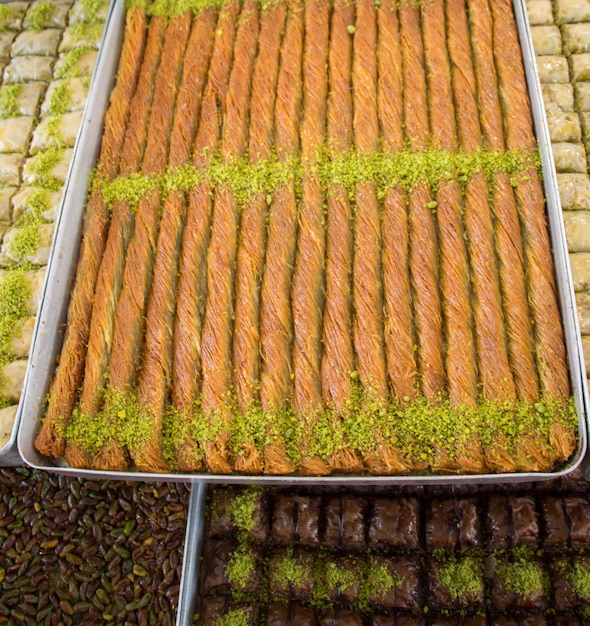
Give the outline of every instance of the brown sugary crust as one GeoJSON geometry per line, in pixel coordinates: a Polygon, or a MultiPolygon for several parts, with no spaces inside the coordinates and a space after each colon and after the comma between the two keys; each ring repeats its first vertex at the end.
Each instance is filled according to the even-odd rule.
{"type": "MultiPolygon", "coordinates": [[[[294,390],[294,408],[307,428],[314,424],[318,413],[323,407],[321,388],[322,333],[325,292],[325,263],[326,241],[324,207],[324,198],[319,177],[313,174],[305,174],[302,181],[297,249],[293,279],[292,302],[294,329],[293,358],[294,390]]],[[[305,4],[305,44],[303,60],[303,114],[300,139],[303,158],[313,163],[317,157],[317,146],[322,145],[326,123],[328,84],[328,77],[325,69],[329,52],[329,28],[330,6],[326,0],[316,0],[305,4]]],[[[328,465],[316,455],[310,455],[303,452],[300,463],[302,472],[318,475],[330,473],[328,465]]]]}
{"type": "Polygon", "coordinates": [[[352,271],[352,248],[353,240],[351,226],[352,212],[346,191],[341,187],[332,187],[327,199],[328,208],[326,240],[327,255],[326,266],[326,305],[324,313],[324,326],[323,335],[324,349],[321,369],[323,398],[327,406],[333,406],[336,410],[343,411],[352,389],[351,373],[354,369],[354,356],[351,337],[352,321],[352,301],[350,295],[350,282],[352,271]]]}
{"type": "MultiPolygon", "coordinates": [[[[383,202],[382,215],[382,260],[384,311],[384,336],[389,384],[395,398],[401,403],[413,400],[417,393],[417,366],[414,351],[414,337],[409,270],[407,250],[409,244],[408,221],[405,198],[402,187],[388,190],[383,202]]],[[[402,90],[398,88],[402,81],[402,61],[399,40],[399,22],[393,0],[386,0],[378,14],[378,93],[377,97],[379,120],[384,148],[397,152],[403,148],[403,105],[402,90]]]]}
{"type": "Polygon", "coordinates": [[[377,95],[379,121],[383,147],[394,152],[403,149],[403,103],[402,90],[398,87],[402,84],[402,61],[399,36],[399,21],[394,0],[385,0],[377,14],[378,35],[377,44],[377,54],[378,72],[377,95]]]}
{"type": "MultiPolygon", "coordinates": [[[[292,368],[291,359],[293,335],[293,323],[290,298],[290,292],[295,254],[298,217],[294,183],[284,183],[275,191],[270,210],[265,268],[261,293],[260,347],[262,360],[261,379],[261,403],[264,411],[281,410],[293,396],[292,368]]],[[[299,130],[298,125],[302,94],[301,69],[302,65],[304,16],[302,3],[295,0],[288,5],[289,9],[282,47],[275,108],[275,143],[277,155],[282,161],[293,155],[299,146],[299,130]]],[[[264,466],[267,473],[291,473],[297,468],[281,445],[274,440],[264,448],[264,466]]]]}
{"type": "MultiPolygon", "coordinates": [[[[300,227],[298,231],[297,253],[293,281],[292,301],[294,324],[293,363],[294,373],[294,408],[301,414],[312,414],[322,408],[320,375],[322,318],[324,295],[325,242],[323,196],[319,178],[314,175],[304,175],[302,183],[302,195],[299,212],[300,227]]],[[[328,84],[325,69],[329,45],[329,4],[324,0],[316,0],[305,4],[305,45],[303,61],[304,88],[303,97],[303,118],[301,126],[301,140],[302,156],[313,162],[316,157],[317,146],[321,144],[324,133],[328,84]]]]}
{"type": "MultiPolygon", "coordinates": [[[[531,167],[519,180],[515,190],[517,207],[523,236],[528,284],[528,297],[533,320],[535,354],[541,392],[546,397],[553,398],[565,404],[571,393],[568,371],[563,328],[557,296],[554,267],[544,202],[544,194],[538,171],[531,167]]],[[[510,3],[502,1],[491,4],[494,23],[494,54],[498,72],[500,96],[505,118],[506,144],[509,149],[533,148],[535,144],[529,100],[517,33],[510,3]],[[504,31],[501,39],[497,34],[500,30],[504,31]]],[[[521,443],[522,466],[542,470],[550,467],[556,459],[564,460],[572,454],[576,445],[575,427],[561,424],[556,420],[551,428],[548,442],[531,436],[521,443]]]]}
{"type": "MultiPolygon", "coordinates": [[[[222,417],[227,424],[231,424],[231,412],[226,406],[232,383],[232,346],[234,303],[234,283],[238,238],[239,218],[238,207],[233,191],[228,187],[220,186],[216,188],[207,266],[207,298],[202,336],[202,388],[201,405],[205,416],[222,417]]],[[[247,146],[248,107],[252,74],[259,28],[257,4],[254,0],[248,0],[242,10],[233,51],[234,60],[228,84],[221,148],[221,157],[225,160],[243,156],[247,146]]],[[[231,472],[231,466],[226,446],[229,433],[225,431],[205,447],[205,459],[209,470],[218,473],[231,472]]]]}
{"type": "MultiPolygon", "coordinates": [[[[261,288],[266,246],[267,197],[262,192],[247,200],[241,211],[240,228],[236,267],[235,325],[233,343],[234,382],[238,407],[243,411],[248,411],[259,398],[260,384],[260,310],[261,288]]],[[[249,162],[255,164],[271,157],[275,94],[279,67],[282,28],[285,22],[286,6],[282,3],[263,11],[261,18],[258,55],[253,72],[250,106],[249,135],[249,162]]],[[[234,466],[236,471],[247,473],[260,473],[262,469],[262,457],[254,441],[249,439],[235,455],[234,466]]]]}
{"type": "MultiPolygon", "coordinates": [[[[429,189],[422,183],[410,191],[408,201],[410,244],[409,251],[410,273],[414,296],[413,302],[418,350],[418,360],[422,392],[429,401],[437,402],[444,387],[445,378],[442,349],[442,315],[438,283],[437,235],[432,211],[428,206],[432,201],[429,189]]],[[[420,21],[419,9],[408,4],[399,9],[404,88],[404,130],[406,139],[414,149],[425,149],[429,130],[424,51],[419,27],[420,21]]]]}
{"type": "MultiPolygon", "coordinates": [[[[379,206],[374,185],[370,183],[357,184],[355,195],[356,213],[354,231],[353,294],[354,315],[353,320],[353,329],[356,364],[360,381],[365,389],[381,404],[385,403],[388,395],[383,334],[383,302],[380,253],[382,241],[379,206]]],[[[358,152],[372,152],[377,148],[379,139],[379,126],[376,95],[377,89],[377,70],[376,51],[377,35],[376,14],[373,3],[366,0],[359,0],[356,4],[356,15],[352,75],[352,83],[354,107],[353,122],[355,146],[358,152]]]]}
{"type": "MultiPolygon", "coordinates": [[[[448,46],[451,63],[450,71],[452,80],[454,100],[455,104],[458,141],[461,147],[470,152],[478,150],[482,142],[482,131],[478,111],[478,93],[471,47],[469,36],[470,36],[465,0],[446,0],[446,11],[448,34],[448,46]]],[[[477,50],[473,50],[477,59],[477,50]]]]}
{"type": "MultiPolygon", "coordinates": [[[[172,402],[179,412],[179,419],[188,424],[193,420],[194,403],[199,396],[202,382],[201,337],[207,282],[206,259],[210,236],[210,224],[213,205],[210,186],[206,181],[188,194],[188,207],[179,263],[179,278],[174,327],[172,365],[173,376],[171,394],[172,402]]],[[[193,161],[196,166],[204,166],[208,158],[217,153],[221,121],[216,104],[225,102],[230,72],[230,60],[240,7],[238,2],[227,2],[219,13],[205,90],[201,101],[200,116],[194,148],[193,161]]],[[[175,452],[175,466],[180,471],[195,471],[202,467],[196,442],[190,434],[184,443],[175,452]]]]}
{"type": "Polygon", "coordinates": [[[472,51],[475,71],[478,78],[477,83],[477,102],[482,131],[486,145],[493,149],[504,149],[503,123],[497,86],[498,80],[493,56],[492,35],[492,16],[487,0],[466,0],[468,11],[472,51]]]}
{"type": "Polygon", "coordinates": [[[496,267],[489,262],[495,255],[492,220],[488,204],[488,189],[484,175],[478,175],[467,184],[465,195],[465,219],[466,229],[469,239],[469,248],[472,267],[473,305],[479,370],[483,397],[494,401],[515,400],[516,396],[503,329],[502,305],[499,281],[496,267]]]}
{"type": "MultiPolygon", "coordinates": [[[[516,186],[516,199],[524,236],[530,302],[535,325],[537,362],[542,392],[554,398],[568,398],[570,391],[567,369],[563,331],[557,299],[551,248],[544,208],[544,196],[541,182],[537,170],[531,169],[516,186]]],[[[532,126],[532,120],[518,38],[510,4],[503,1],[491,3],[495,31],[502,29],[502,38],[494,37],[494,52],[498,73],[501,101],[506,121],[506,144],[509,149],[533,148],[536,144],[532,126]]]]}
{"type": "MultiPolygon", "coordinates": [[[[140,200],[135,219],[135,227],[127,249],[122,288],[116,310],[111,355],[109,363],[109,391],[114,392],[127,392],[137,381],[139,364],[144,341],[147,302],[152,283],[154,262],[160,221],[160,200],[158,191],[153,190],[140,200]]],[[[173,104],[180,76],[184,51],[190,28],[190,19],[188,13],[171,19],[166,28],[161,57],[156,75],[152,107],[148,124],[147,142],[142,167],[142,174],[160,174],[164,172],[168,156],[169,140],[174,112],[173,104]]],[[[111,469],[113,465],[118,468],[123,464],[126,453],[120,443],[111,438],[103,447],[94,461],[94,466],[99,469],[111,469]]],[[[153,440],[161,437],[162,414],[154,414],[153,426],[148,445],[153,446],[153,440]]],[[[161,471],[165,471],[167,466],[162,457],[152,463],[161,471]]],[[[136,457],[138,451],[130,450],[131,456],[136,457]]]]}
{"type": "Polygon", "coordinates": [[[410,246],[409,254],[411,278],[414,296],[414,311],[418,349],[418,359],[422,392],[429,402],[438,402],[445,386],[445,377],[442,347],[442,316],[440,296],[438,288],[439,282],[439,272],[436,225],[429,204],[433,201],[429,190],[425,185],[421,184],[409,192],[409,212],[410,246]]]}
{"type": "MultiPolygon", "coordinates": [[[[489,203],[495,226],[495,248],[505,333],[507,337],[507,355],[513,375],[514,392],[520,399],[532,399],[538,396],[538,382],[532,347],[532,333],[523,262],[524,256],[514,194],[507,175],[500,173],[487,191],[493,197],[489,203]]],[[[490,44],[489,36],[477,21],[471,24],[474,61],[469,50],[469,36],[465,3],[461,0],[452,0],[446,11],[454,16],[450,22],[449,46],[455,69],[453,73],[456,99],[462,105],[457,107],[457,114],[461,145],[466,150],[476,150],[486,139],[493,148],[500,149],[504,147],[498,91],[495,85],[484,85],[478,81],[481,128],[478,124],[478,105],[475,76],[475,71],[491,80],[496,80],[496,72],[491,51],[485,47],[490,44]]],[[[488,456],[489,465],[511,471],[516,468],[512,455],[505,450],[500,454],[488,456]]],[[[480,19],[488,25],[491,19],[487,6],[474,3],[471,14],[474,20],[480,19]]],[[[484,181],[470,182],[471,187],[479,186],[483,193],[484,181]]],[[[479,367],[484,367],[483,359],[479,359],[479,367]]],[[[498,442],[497,448],[502,448],[502,443],[498,442]]]]}
{"type": "Polygon", "coordinates": [[[496,248],[498,255],[498,265],[503,299],[505,303],[504,312],[509,353],[518,398],[532,401],[539,396],[539,381],[535,365],[532,327],[530,310],[527,298],[525,268],[523,264],[524,255],[514,191],[507,174],[498,174],[492,188],[493,197],[492,208],[495,218],[496,248]]]}
{"type": "Polygon", "coordinates": [[[425,61],[420,26],[420,19],[419,8],[405,2],[399,9],[400,37],[402,57],[403,100],[404,130],[404,137],[414,149],[422,149],[426,147],[429,130],[426,82],[424,67],[425,61]]]}
{"type": "Polygon", "coordinates": [[[118,163],[117,156],[123,151],[125,134],[123,131],[131,114],[130,103],[135,90],[146,43],[146,8],[135,7],[129,10],[126,18],[125,35],[119,66],[117,72],[117,81],[110,98],[109,109],[105,116],[104,128],[98,167],[110,178],[114,178],[118,173],[118,163]]]}
{"type": "MultiPolygon", "coordinates": [[[[516,187],[516,197],[521,226],[523,231],[527,278],[529,282],[529,294],[536,338],[535,345],[541,390],[552,398],[568,398],[570,390],[566,361],[564,338],[556,292],[552,254],[544,208],[544,195],[538,172],[532,169],[525,174],[516,187]]],[[[503,1],[491,4],[495,30],[503,29],[501,41],[496,35],[493,43],[500,88],[500,97],[506,121],[506,144],[509,149],[534,148],[536,144],[532,126],[532,120],[518,38],[510,4],[503,1]]]]}
{"type": "Polygon", "coordinates": [[[179,191],[168,196],[164,204],[154,266],[152,288],[147,308],[147,314],[142,368],[138,386],[138,398],[151,414],[153,427],[152,437],[141,450],[134,454],[137,466],[156,471],[161,468],[168,469],[163,457],[161,435],[162,419],[165,411],[172,370],[172,350],[173,326],[178,278],[178,264],[180,244],[186,211],[185,199],[179,191]]]}
{"type": "MultiPolygon", "coordinates": [[[[247,201],[242,208],[236,268],[235,327],[233,345],[234,382],[238,405],[241,410],[246,411],[259,396],[260,370],[259,336],[260,288],[265,256],[267,202],[266,195],[262,192],[247,201]]],[[[281,38],[281,30],[285,20],[286,8],[284,4],[280,4],[262,13],[260,22],[259,53],[254,67],[250,103],[249,136],[249,159],[251,163],[258,163],[271,157],[275,91],[278,73],[281,38]]],[[[261,471],[261,460],[253,444],[248,454],[238,454],[235,461],[238,471],[261,471]]]]}
{"type": "MultiPolygon", "coordinates": [[[[182,192],[176,190],[168,196],[164,203],[155,259],[152,289],[148,302],[143,363],[138,388],[138,397],[151,413],[154,427],[160,427],[165,410],[172,379],[172,354],[174,321],[178,283],[180,248],[187,210],[186,198],[182,192]]],[[[194,19],[186,47],[171,136],[169,161],[171,165],[182,165],[189,157],[200,109],[200,102],[213,39],[212,34],[215,24],[215,11],[206,10],[194,19]]],[[[161,436],[158,430],[141,452],[141,464],[153,468],[167,467],[163,459],[161,436]]],[[[182,18],[191,21],[188,13],[182,18]]]]}
{"type": "MultiPolygon", "coordinates": [[[[99,409],[111,352],[114,330],[114,316],[122,286],[126,252],[134,227],[134,216],[126,202],[117,202],[111,217],[111,225],[96,284],[89,334],[83,385],[80,400],[80,411],[94,417],[99,409]]],[[[121,156],[120,173],[127,174],[136,171],[141,165],[147,137],[147,122],[151,110],[154,79],[160,59],[166,26],[163,18],[150,21],[139,80],[131,103],[130,114],[121,156]]],[[[73,444],[68,444],[64,455],[69,464],[75,467],[85,467],[93,462],[85,451],[73,444]]],[[[122,459],[115,466],[120,469],[127,467],[127,461],[122,459]]]]}
{"type": "Polygon", "coordinates": [[[183,61],[182,78],[177,93],[175,113],[170,141],[169,164],[173,167],[183,165],[190,159],[194,140],[200,115],[200,106],[212,52],[214,38],[213,36],[217,15],[215,9],[206,9],[194,18],[189,36],[183,61]]]}
{"type": "MultiPolygon", "coordinates": [[[[321,377],[322,395],[325,405],[334,409],[339,420],[346,414],[348,399],[352,390],[351,373],[355,368],[352,334],[352,299],[353,213],[347,193],[342,185],[330,184],[326,199],[327,206],[326,229],[326,297],[323,320],[323,349],[321,365],[321,377]]],[[[331,20],[330,44],[328,60],[329,85],[327,115],[327,143],[336,154],[347,152],[352,145],[353,119],[352,94],[350,88],[352,65],[352,40],[347,29],[354,21],[354,7],[344,0],[335,2],[331,20]]],[[[327,462],[333,471],[359,471],[363,464],[352,449],[340,449],[327,462]]]]}
{"type": "Polygon", "coordinates": [[[174,326],[172,400],[175,406],[181,411],[189,410],[198,396],[201,384],[201,333],[204,302],[198,294],[206,294],[206,274],[205,259],[210,236],[209,228],[212,206],[210,187],[207,183],[202,183],[188,194],[187,217],[181,245],[181,254],[179,262],[179,283],[174,326]]]}
{"type": "MultiPolygon", "coordinates": [[[[261,380],[261,402],[263,410],[271,412],[285,406],[292,396],[291,360],[287,355],[291,354],[293,331],[290,304],[290,289],[295,248],[294,244],[297,227],[297,208],[295,198],[295,191],[292,185],[282,187],[275,192],[270,212],[265,271],[261,294],[261,331],[260,336],[262,361],[261,380]]],[[[289,473],[295,470],[295,466],[280,445],[270,444],[265,447],[265,471],[269,473],[289,473]]]]}
{"type": "MultiPolygon", "coordinates": [[[[483,175],[479,175],[468,183],[465,193],[465,225],[469,240],[469,247],[472,269],[473,307],[479,374],[484,398],[499,401],[516,399],[516,391],[508,357],[508,350],[504,337],[502,298],[498,270],[487,261],[496,255],[492,218],[488,201],[488,185],[483,175]]],[[[491,16],[487,2],[468,0],[474,68],[478,75],[476,104],[475,80],[466,41],[465,10],[463,3],[455,0],[458,14],[452,37],[453,45],[453,59],[462,69],[461,73],[465,80],[465,84],[459,83],[463,104],[458,109],[459,127],[462,147],[472,150],[478,148],[483,138],[492,148],[500,149],[504,147],[502,120],[496,83],[496,75],[491,48],[491,16]],[[470,122],[477,110],[478,104],[482,130],[470,122]]],[[[500,459],[498,467],[509,468],[500,459]]],[[[512,231],[507,237],[518,237],[512,231]]],[[[505,252],[504,247],[500,246],[500,251],[505,252]]]]}
{"type": "MultiPolygon", "coordinates": [[[[472,326],[468,256],[463,234],[461,190],[457,181],[446,181],[442,180],[438,191],[436,211],[439,239],[440,261],[440,277],[446,349],[445,364],[449,397],[452,404],[475,406],[477,399],[477,373],[472,326]]],[[[455,151],[457,147],[455,108],[452,94],[450,61],[446,52],[445,9],[441,1],[422,5],[422,28],[424,34],[430,120],[434,145],[444,150],[455,151]]]]}
{"type": "MultiPolygon", "coordinates": [[[[42,454],[56,458],[63,455],[65,448],[64,428],[74,407],[83,375],[95,286],[101,258],[105,247],[110,223],[108,210],[98,192],[94,192],[89,199],[84,218],[83,233],[76,276],[68,310],[68,321],[58,368],[50,389],[48,410],[34,445],[42,454]]],[[[105,116],[105,126],[99,159],[99,169],[106,177],[113,178],[118,174],[119,156],[123,148],[124,131],[130,112],[130,103],[136,84],[143,54],[146,31],[146,11],[137,7],[127,12],[125,34],[118,71],[118,80],[111,95],[109,107],[105,116]]]]}
{"type": "Polygon", "coordinates": [[[439,235],[440,257],[440,273],[441,289],[443,294],[442,305],[446,343],[445,365],[449,397],[453,405],[458,406],[464,405],[475,406],[478,398],[476,357],[472,315],[471,294],[467,248],[464,236],[462,217],[463,209],[461,191],[457,181],[442,181],[437,196],[437,204],[436,211],[439,235]]]}

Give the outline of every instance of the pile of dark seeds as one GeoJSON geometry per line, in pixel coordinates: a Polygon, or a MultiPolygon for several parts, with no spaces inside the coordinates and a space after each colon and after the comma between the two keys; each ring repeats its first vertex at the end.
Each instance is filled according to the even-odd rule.
{"type": "Polygon", "coordinates": [[[53,626],[75,624],[89,626],[98,624],[174,625],[176,616],[190,487],[181,484],[155,483],[131,483],[75,479],[21,468],[0,471],[0,624],[17,624],[53,626]]]}

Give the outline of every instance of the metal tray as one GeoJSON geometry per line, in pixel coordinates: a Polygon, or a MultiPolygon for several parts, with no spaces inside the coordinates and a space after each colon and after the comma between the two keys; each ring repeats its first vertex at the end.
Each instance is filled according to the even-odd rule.
{"type": "MultiPolygon", "coordinates": [[[[0,467],[13,466],[22,465],[22,459],[17,446],[17,440],[18,428],[22,413],[25,391],[32,368],[30,360],[23,384],[23,389],[15,417],[11,436],[4,446],[0,448],[0,467]]],[[[74,150],[70,164],[58,217],[56,221],[56,234],[54,238],[57,238],[57,232],[63,211],[63,205],[65,201],[65,192],[71,180],[75,180],[73,171],[74,163],[79,157],[75,156],[80,152],[82,130],[86,120],[86,116],[84,116],[78,134],[74,150]]],[[[106,27],[110,20],[113,9],[112,3],[105,22],[105,26],[99,48],[99,58],[103,50],[106,37],[106,27]]],[[[98,67],[96,64],[90,81],[95,84],[95,77],[98,71],[98,67]]],[[[33,343],[38,333],[38,323],[36,323],[33,336],[33,343]]],[[[12,2],[15,0],[0,0],[0,3],[5,3],[12,2]]],[[[32,345],[29,357],[33,356],[33,347],[32,345]]],[[[55,245],[53,243],[51,254],[52,257],[55,245]]],[[[32,2],[32,0],[24,0],[28,2],[32,2]]]]}
{"type": "Polygon", "coordinates": [[[549,135],[524,0],[513,0],[531,101],[537,138],[542,160],[544,181],[561,310],[564,323],[570,375],[579,421],[579,440],[577,449],[569,466],[557,472],[465,475],[431,475],[367,476],[335,475],[323,477],[257,475],[171,474],[82,470],[68,467],[61,461],[55,462],[39,454],[34,447],[34,440],[43,416],[43,407],[62,342],[62,335],[72,281],[75,274],[88,177],[99,149],[103,120],[115,74],[121,46],[125,13],[123,0],[115,0],[108,22],[94,80],[88,100],[73,162],[67,182],[48,269],[19,415],[18,447],[23,460],[32,467],[78,476],[90,476],[126,480],[193,482],[201,480],[216,482],[282,484],[306,483],[311,484],[442,484],[520,482],[561,477],[579,467],[587,451],[587,422],[588,390],[564,227],[549,135]]]}
{"type": "Polygon", "coordinates": [[[189,626],[193,624],[198,594],[200,560],[204,533],[207,486],[205,481],[192,485],[187,520],[181,579],[178,604],[176,626],[189,626]]]}

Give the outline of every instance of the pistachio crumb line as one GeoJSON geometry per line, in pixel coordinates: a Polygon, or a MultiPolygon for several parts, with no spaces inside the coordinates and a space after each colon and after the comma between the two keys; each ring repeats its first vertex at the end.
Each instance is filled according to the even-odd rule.
{"type": "MultiPolygon", "coordinates": [[[[238,458],[253,443],[263,459],[264,447],[279,440],[295,464],[300,462],[302,451],[327,461],[341,450],[352,449],[363,457],[376,452],[375,441],[380,441],[399,451],[410,467],[420,463],[435,471],[440,458],[456,459],[478,445],[484,446],[493,453],[499,451],[517,458],[523,432],[531,433],[536,445],[549,446],[554,428],[558,426],[571,434],[577,431],[577,418],[574,402],[542,397],[534,406],[522,401],[513,404],[482,401],[476,406],[453,407],[448,399],[431,405],[422,397],[406,405],[400,406],[392,400],[387,408],[376,406],[362,388],[358,387],[351,397],[347,414],[343,415],[328,408],[309,420],[301,420],[290,407],[277,411],[264,411],[256,402],[245,411],[239,411],[236,398],[229,397],[223,412],[230,411],[233,417],[229,425],[221,413],[205,413],[197,402],[187,414],[182,415],[173,407],[165,413],[162,428],[163,445],[167,459],[173,469],[175,454],[190,440],[196,442],[198,459],[202,459],[207,446],[222,434],[227,437],[231,460],[238,458]]],[[[95,416],[88,416],[76,410],[68,422],[65,434],[68,441],[94,454],[109,440],[115,440],[130,450],[140,449],[152,433],[150,413],[139,402],[133,391],[123,392],[107,392],[101,412],[95,416]]],[[[247,532],[251,527],[256,498],[253,494],[237,504],[233,514],[247,532]]],[[[528,471],[524,465],[519,471],[528,471]]]]}
{"type": "MultiPolygon", "coordinates": [[[[126,6],[127,10],[137,7],[147,9],[149,15],[163,17],[169,19],[173,18],[187,11],[191,11],[195,15],[199,15],[202,11],[213,8],[220,10],[228,0],[126,0],[126,6]]],[[[418,8],[429,0],[397,0],[395,4],[398,9],[406,5],[418,8]]],[[[270,10],[286,0],[259,0],[259,8],[263,11],[270,10]]],[[[349,33],[353,34],[355,30],[354,24],[347,27],[349,33]]],[[[380,0],[375,0],[375,8],[378,10],[381,4],[380,0]]]]}
{"type": "Polygon", "coordinates": [[[112,207],[117,200],[123,200],[136,206],[143,195],[155,188],[164,196],[176,190],[188,192],[205,182],[213,188],[217,186],[228,186],[233,192],[239,205],[243,206],[249,199],[259,194],[272,195],[276,189],[287,183],[294,183],[297,190],[301,188],[303,178],[309,176],[319,179],[326,194],[332,186],[342,186],[353,199],[357,184],[368,182],[375,183],[379,198],[383,198],[388,190],[401,185],[407,192],[421,184],[427,184],[435,191],[443,180],[454,179],[464,184],[479,174],[484,174],[490,182],[501,173],[508,174],[514,185],[532,169],[539,171],[539,159],[537,151],[517,149],[500,151],[482,150],[474,152],[452,152],[436,149],[415,151],[408,148],[399,152],[379,151],[361,154],[353,150],[343,154],[332,154],[325,146],[318,149],[315,159],[304,158],[299,153],[281,161],[274,156],[264,161],[250,164],[248,157],[224,161],[217,156],[208,158],[208,163],[202,170],[189,163],[177,168],[169,169],[163,176],[147,176],[135,173],[107,181],[95,175],[93,185],[99,189],[108,207],[112,207]]]}

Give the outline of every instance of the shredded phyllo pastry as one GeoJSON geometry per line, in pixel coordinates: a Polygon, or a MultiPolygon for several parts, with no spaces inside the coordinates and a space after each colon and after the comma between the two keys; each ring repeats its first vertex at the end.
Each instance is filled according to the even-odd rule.
{"type": "Polygon", "coordinates": [[[420,471],[474,473],[550,470],[569,459],[576,446],[576,417],[570,389],[536,143],[517,32],[509,0],[434,0],[422,3],[392,0],[161,0],[129,5],[121,61],[106,118],[100,155],[89,190],[78,269],[70,303],[63,347],[36,447],[45,455],[64,458],[71,466],[109,470],[322,475],[346,472],[386,475],[420,471]]]}

